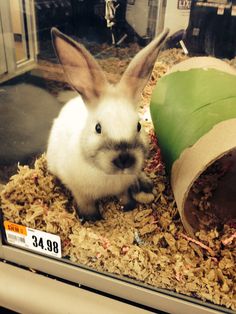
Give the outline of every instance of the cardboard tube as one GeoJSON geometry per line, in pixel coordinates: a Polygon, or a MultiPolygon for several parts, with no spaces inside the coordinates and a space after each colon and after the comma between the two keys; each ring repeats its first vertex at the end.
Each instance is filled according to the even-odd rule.
{"type": "MultiPolygon", "coordinates": [[[[197,222],[191,214],[191,201],[189,198],[189,193],[193,184],[206,169],[214,162],[236,148],[236,119],[232,119],[230,120],[224,121],[216,125],[213,129],[200,139],[191,147],[183,151],[179,159],[174,162],[171,173],[171,184],[182,221],[186,231],[192,235],[198,228],[197,222]]],[[[228,196],[225,192],[225,204],[227,201],[228,196]]],[[[235,162],[236,164],[236,159],[234,154],[235,162]]],[[[236,183],[234,186],[236,191],[236,183]]],[[[227,182],[223,183],[227,185],[227,182]]]]}
{"type": "Polygon", "coordinates": [[[151,114],[154,126],[167,170],[171,177],[171,184],[181,218],[186,231],[193,236],[195,231],[199,229],[198,221],[194,215],[190,192],[193,184],[210,165],[232,151],[231,161],[235,166],[231,167],[231,174],[225,176],[220,180],[224,183],[219,185],[212,199],[215,203],[217,210],[215,214],[229,219],[236,217],[236,212],[233,208],[236,199],[229,196],[226,189],[231,190],[231,194],[236,195],[236,160],[236,71],[223,61],[213,58],[199,57],[186,60],[172,68],[159,82],[154,91],[151,102],[151,114]],[[232,192],[231,186],[235,186],[232,192]]]}

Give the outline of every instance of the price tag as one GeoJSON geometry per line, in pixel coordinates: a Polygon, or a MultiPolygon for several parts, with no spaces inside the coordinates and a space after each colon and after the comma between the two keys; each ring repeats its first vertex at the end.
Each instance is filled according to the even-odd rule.
{"type": "Polygon", "coordinates": [[[180,42],[179,42],[183,50],[186,55],[188,54],[188,51],[186,47],[184,42],[182,41],[184,40],[180,40],[180,42]]]}
{"type": "Polygon", "coordinates": [[[223,15],[224,13],[224,7],[220,6],[219,6],[217,11],[217,15],[223,15]]]}
{"type": "Polygon", "coordinates": [[[232,6],[231,14],[232,16],[236,16],[236,6],[232,6]]]}
{"type": "Polygon", "coordinates": [[[4,225],[6,233],[7,241],[12,244],[32,250],[38,252],[55,257],[61,258],[61,241],[59,236],[34,229],[13,223],[8,221],[4,221],[4,225]]]}

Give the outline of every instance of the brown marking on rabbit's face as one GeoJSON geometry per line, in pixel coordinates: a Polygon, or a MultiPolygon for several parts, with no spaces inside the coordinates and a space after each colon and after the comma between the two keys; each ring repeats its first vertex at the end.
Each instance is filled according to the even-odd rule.
{"type": "Polygon", "coordinates": [[[84,130],[81,139],[82,154],[84,155],[85,160],[107,174],[115,174],[119,173],[130,174],[136,174],[141,170],[147,151],[147,147],[145,135],[140,123],[138,114],[135,107],[131,105],[129,100],[127,100],[114,89],[114,91],[105,97],[96,110],[90,112],[89,119],[86,124],[87,126],[84,130]]]}
{"type": "Polygon", "coordinates": [[[89,163],[99,169],[103,172],[107,174],[137,174],[141,170],[144,160],[144,158],[147,152],[147,148],[144,142],[141,139],[137,138],[130,142],[122,141],[118,142],[108,138],[105,142],[101,142],[95,149],[93,145],[90,150],[88,145],[84,148],[83,153],[84,156],[89,163]]]}

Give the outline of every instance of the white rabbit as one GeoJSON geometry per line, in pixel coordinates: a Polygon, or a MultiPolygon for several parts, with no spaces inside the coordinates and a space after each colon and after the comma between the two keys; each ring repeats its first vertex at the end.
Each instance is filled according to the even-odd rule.
{"type": "Polygon", "coordinates": [[[145,191],[152,190],[152,185],[142,172],[143,163],[147,152],[147,142],[139,121],[137,101],[148,80],[160,49],[160,45],[164,42],[169,30],[165,31],[137,54],[126,70],[118,84],[114,86],[109,84],[99,65],[85,47],[53,28],[52,35],[55,50],[69,83],[80,95],[67,103],[62,109],[58,117],[54,122],[49,139],[47,153],[48,169],[60,179],[65,186],[71,191],[78,205],[78,213],[81,218],[94,220],[101,218],[97,202],[101,198],[108,196],[114,196],[123,197],[125,203],[124,210],[128,210],[134,207],[134,202],[131,194],[141,190],[145,191]]]}

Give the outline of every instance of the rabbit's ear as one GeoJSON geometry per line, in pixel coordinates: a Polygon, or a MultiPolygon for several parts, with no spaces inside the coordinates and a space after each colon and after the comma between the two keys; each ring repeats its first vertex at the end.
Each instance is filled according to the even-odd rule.
{"type": "Polygon", "coordinates": [[[123,75],[118,85],[121,89],[124,94],[128,96],[135,100],[140,96],[149,79],[150,76],[162,44],[163,44],[169,32],[169,29],[165,29],[160,35],[151,42],[136,55],[130,63],[123,75]]]}
{"type": "Polygon", "coordinates": [[[52,38],[55,50],[59,60],[62,65],[67,78],[70,85],[76,90],[80,93],[84,100],[88,104],[92,104],[96,103],[106,88],[108,84],[106,77],[101,68],[91,54],[87,51],[85,47],[62,33],[56,28],[52,28],[52,38]]]}

